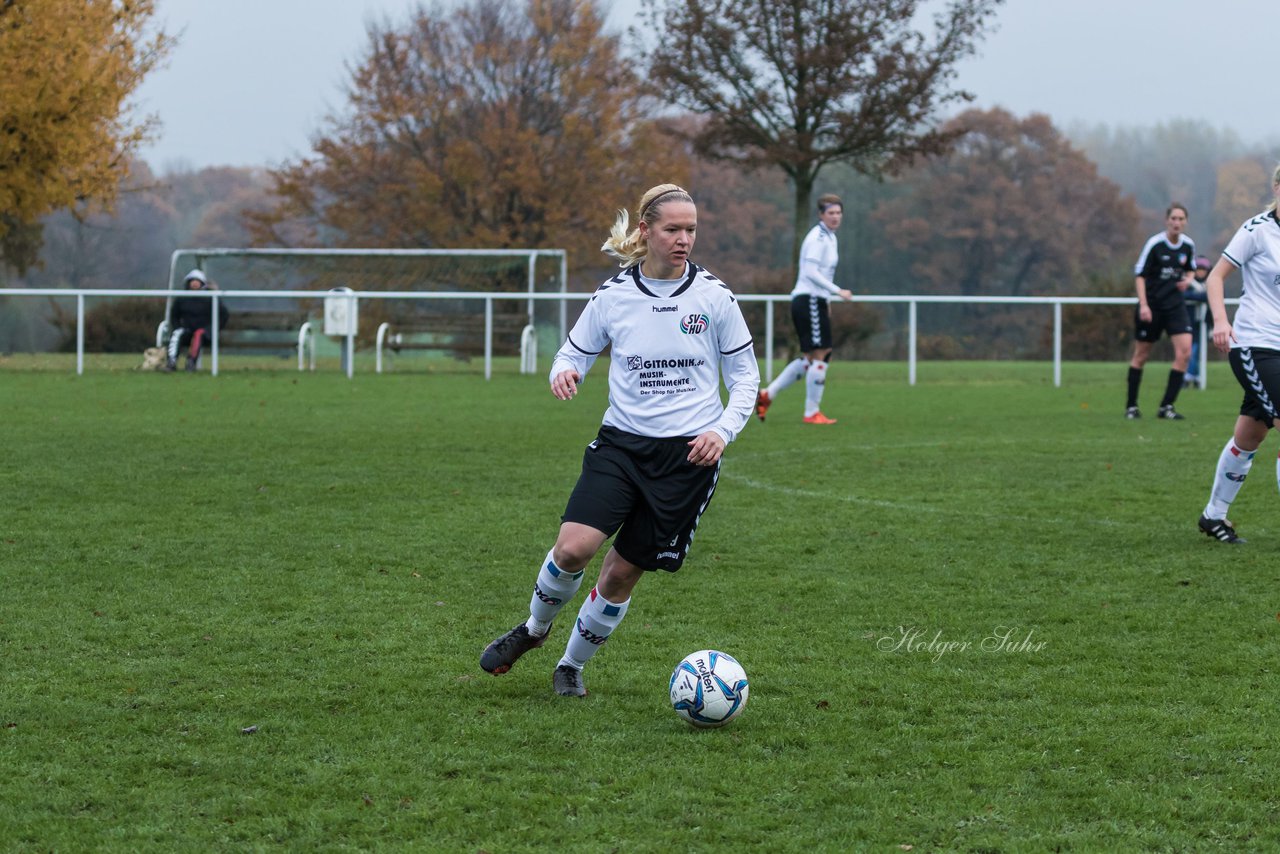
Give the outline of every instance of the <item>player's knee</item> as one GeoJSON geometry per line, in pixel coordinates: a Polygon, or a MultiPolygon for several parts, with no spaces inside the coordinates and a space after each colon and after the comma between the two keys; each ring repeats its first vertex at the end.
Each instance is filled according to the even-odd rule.
{"type": "Polygon", "coordinates": [[[576,572],[584,569],[594,556],[596,550],[589,544],[579,539],[563,538],[554,545],[552,552],[552,558],[558,568],[568,572],[576,572]]]}
{"type": "Polygon", "coordinates": [[[597,583],[597,589],[609,602],[621,602],[629,598],[633,589],[646,572],[642,569],[619,556],[612,550],[603,565],[597,583]]]}

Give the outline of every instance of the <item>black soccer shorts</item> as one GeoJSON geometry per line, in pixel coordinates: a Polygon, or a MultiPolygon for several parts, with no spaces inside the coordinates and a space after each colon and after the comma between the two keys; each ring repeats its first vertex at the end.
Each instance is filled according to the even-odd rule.
{"type": "Polygon", "coordinates": [[[792,318],[800,341],[800,350],[807,353],[819,349],[828,349],[832,347],[832,339],[829,306],[828,300],[821,297],[809,295],[798,295],[792,298],[791,307],[792,318]]]}
{"type": "Polygon", "coordinates": [[[1184,303],[1174,308],[1168,309],[1152,309],[1152,320],[1146,324],[1139,319],[1138,308],[1134,308],[1135,340],[1154,343],[1160,339],[1161,335],[1190,334],[1193,329],[1189,313],[1184,303]]]}
{"type": "Polygon", "coordinates": [[[1262,348],[1236,347],[1229,352],[1229,362],[1236,377],[1245,393],[1240,409],[1240,415],[1251,417],[1264,423],[1270,428],[1274,426],[1277,415],[1276,405],[1280,398],[1280,351],[1262,348]]]}
{"type": "Polygon", "coordinates": [[[584,453],[582,471],[561,520],[588,525],[610,536],[617,535],[612,547],[628,562],[648,570],[678,571],[688,554],[698,522],[713,496],[718,478],[719,466],[699,466],[687,461],[689,437],[655,439],[632,434],[604,425],[584,453]]]}

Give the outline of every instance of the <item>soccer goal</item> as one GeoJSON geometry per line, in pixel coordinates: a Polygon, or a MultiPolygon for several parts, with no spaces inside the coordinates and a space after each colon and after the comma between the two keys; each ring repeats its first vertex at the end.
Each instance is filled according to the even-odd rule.
{"type": "Polygon", "coordinates": [[[565,293],[567,276],[566,252],[560,249],[287,249],[203,248],[177,250],[170,259],[169,290],[181,291],[186,273],[198,267],[227,297],[237,342],[255,339],[255,317],[276,319],[283,314],[306,315],[317,331],[335,334],[325,315],[326,298],[347,288],[360,295],[352,339],[358,350],[376,350],[378,371],[383,369],[384,357],[399,370],[442,357],[465,361],[477,356],[519,357],[521,373],[536,373],[539,339],[553,351],[565,334],[566,310],[563,301],[532,298],[537,294],[565,293]],[[299,292],[315,293],[315,297],[299,296],[299,292]],[[274,298],[268,292],[289,292],[274,298]],[[482,295],[502,294],[487,301],[482,295]]]}

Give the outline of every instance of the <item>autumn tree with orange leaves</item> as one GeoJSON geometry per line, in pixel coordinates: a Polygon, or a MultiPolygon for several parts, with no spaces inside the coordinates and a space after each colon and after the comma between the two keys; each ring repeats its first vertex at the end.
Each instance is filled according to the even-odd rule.
{"type": "Polygon", "coordinates": [[[966,111],[945,124],[942,131],[958,133],[949,152],[927,158],[901,177],[901,195],[879,206],[872,217],[883,229],[885,244],[913,260],[906,271],[915,292],[932,294],[1035,296],[1089,293],[1089,279],[1122,269],[1126,292],[1132,288],[1131,260],[1140,249],[1137,206],[1113,182],[1098,174],[1097,167],[1040,113],[1020,118],[1000,108],[966,111]]]}
{"type": "Polygon", "coordinates": [[[599,249],[617,208],[631,206],[648,185],[685,178],[684,154],[644,121],[647,105],[621,55],[618,37],[604,33],[602,15],[591,0],[472,0],[456,8],[419,7],[406,26],[371,25],[365,56],[351,74],[346,115],[328,118],[326,128],[313,141],[313,156],[274,172],[274,191],[281,201],[272,212],[252,218],[259,241],[279,245],[330,245],[399,248],[567,248],[573,266],[601,264],[599,249]]]}
{"type": "Polygon", "coordinates": [[[0,261],[22,272],[36,260],[41,244],[40,218],[54,211],[80,206],[110,207],[128,170],[129,157],[146,137],[150,124],[131,115],[127,101],[147,73],[161,61],[171,44],[164,32],[151,32],[148,26],[154,12],[154,0],[0,0],[0,261]]]}

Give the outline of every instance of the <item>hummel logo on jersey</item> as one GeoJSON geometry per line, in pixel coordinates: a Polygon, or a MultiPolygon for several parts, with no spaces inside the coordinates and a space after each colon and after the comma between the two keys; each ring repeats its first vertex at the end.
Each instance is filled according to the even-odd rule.
{"type": "Polygon", "coordinates": [[[705,314],[692,314],[685,317],[681,323],[681,331],[685,334],[689,334],[696,335],[706,331],[710,324],[709,317],[705,314]]]}
{"type": "Polygon", "coordinates": [[[653,313],[660,313],[675,312],[679,311],[679,305],[672,305],[670,306],[652,306],[651,309],[653,313]]]}

